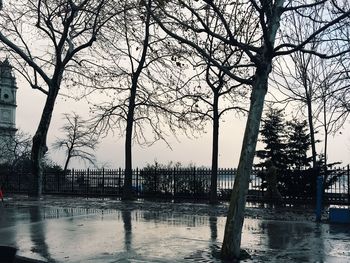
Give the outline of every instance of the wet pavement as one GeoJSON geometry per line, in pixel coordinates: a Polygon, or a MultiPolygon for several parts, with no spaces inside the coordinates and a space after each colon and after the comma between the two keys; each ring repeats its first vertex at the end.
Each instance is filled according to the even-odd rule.
{"type": "MultiPolygon", "coordinates": [[[[49,197],[42,201],[33,201],[24,197],[16,197],[6,200],[6,204],[0,204],[0,245],[17,246],[19,256],[50,262],[160,262],[221,262],[217,257],[223,236],[227,204],[213,206],[202,204],[179,204],[159,202],[136,202],[124,203],[117,200],[49,197]]],[[[289,208],[256,208],[248,208],[243,230],[242,247],[250,253],[252,258],[243,262],[350,262],[350,225],[333,225],[325,223],[313,223],[312,212],[289,208]]]]}

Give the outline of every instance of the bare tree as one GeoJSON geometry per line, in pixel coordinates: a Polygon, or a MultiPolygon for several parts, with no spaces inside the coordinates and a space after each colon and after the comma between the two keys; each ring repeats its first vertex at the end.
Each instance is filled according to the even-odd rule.
{"type": "Polygon", "coordinates": [[[125,137],[125,173],[122,197],[124,200],[133,199],[132,182],[132,147],[134,142],[144,145],[151,145],[160,139],[170,146],[167,142],[167,131],[175,135],[177,130],[193,125],[190,120],[184,118],[185,114],[179,106],[178,89],[184,81],[180,79],[183,65],[178,58],[178,47],[173,47],[172,40],[157,28],[150,15],[146,6],[150,5],[152,1],[145,1],[140,3],[129,4],[134,7],[124,11],[123,19],[118,30],[112,29],[105,29],[103,34],[104,40],[101,44],[103,55],[108,65],[103,72],[107,79],[105,83],[98,88],[91,91],[90,96],[99,92],[106,94],[107,100],[102,103],[95,103],[92,110],[95,114],[96,126],[104,132],[118,132],[125,137]]]}
{"type": "Polygon", "coordinates": [[[335,72],[331,74],[329,80],[323,87],[320,94],[320,99],[323,103],[323,107],[319,108],[319,112],[322,113],[319,120],[323,127],[325,132],[332,133],[338,132],[343,126],[348,119],[350,114],[350,85],[349,62],[350,62],[349,58],[345,58],[341,60],[342,67],[341,65],[342,70],[335,72]]]}
{"type": "MultiPolygon", "coordinates": [[[[323,36],[321,34],[305,46],[312,53],[307,53],[300,51],[294,53],[289,56],[281,57],[276,64],[273,76],[274,82],[277,86],[280,92],[284,95],[284,99],[277,99],[278,103],[292,104],[292,106],[297,108],[297,112],[306,116],[308,123],[310,133],[312,154],[312,162],[315,172],[318,172],[320,163],[317,159],[317,155],[316,144],[320,141],[315,137],[319,131],[323,132],[323,148],[324,162],[322,165],[323,169],[327,169],[327,157],[328,139],[329,135],[338,131],[346,119],[347,115],[342,113],[337,106],[335,97],[339,96],[345,88],[347,80],[344,76],[345,71],[342,66],[343,59],[338,57],[327,59],[314,55],[314,53],[323,54],[335,49],[327,42],[322,40],[323,36]]],[[[285,34],[286,40],[296,39],[300,42],[305,37],[318,29],[322,26],[319,22],[322,16],[322,12],[315,12],[309,15],[312,17],[308,25],[303,27],[304,19],[296,14],[289,16],[290,21],[296,26],[291,29],[285,34]]],[[[324,182],[326,186],[327,172],[325,171],[325,175],[324,182]]],[[[336,43],[332,42],[335,47],[336,43]]]]}
{"type": "MultiPolygon", "coordinates": [[[[101,27],[107,23],[118,11],[117,2],[104,0],[100,1],[94,0],[75,1],[71,0],[61,0],[57,1],[47,0],[34,1],[30,0],[20,1],[9,1],[5,3],[1,11],[0,32],[0,41],[12,57],[12,61],[17,62],[17,70],[30,84],[32,88],[41,92],[45,95],[46,99],[38,127],[34,136],[31,156],[33,183],[31,195],[40,197],[42,193],[42,175],[43,171],[42,162],[44,156],[48,149],[46,143],[48,131],[57,96],[64,82],[69,80],[67,72],[74,72],[74,68],[78,68],[84,65],[90,65],[84,54],[84,50],[88,49],[96,40],[101,27]],[[38,50],[37,46],[44,47],[38,50]]],[[[82,74],[89,71],[85,70],[82,74]]]]}
{"type": "MultiPolygon", "coordinates": [[[[348,52],[343,54],[335,63],[337,65],[341,64],[336,71],[331,71],[330,77],[327,79],[327,83],[323,87],[322,93],[320,96],[326,108],[328,108],[328,122],[325,118],[325,114],[322,123],[324,130],[337,131],[341,128],[350,115],[350,76],[349,72],[350,62],[350,53],[348,52]]],[[[348,44],[350,40],[350,29],[348,21],[342,21],[342,25],[339,30],[336,31],[336,38],[342,41],[336,41],[332,47],[340,50],[344,49],[344,46],[348,47],[348,44]]],[[[349,1],[343,0],[339,0],[337,1],[333,1],[335,6],[335,13],[344,14],[350,7],[349,1]]],[[[334,68],[333,64],[331,68],[334,68]]]]}
{"type": "Polygon", "coordinates": [[[166,33],[178,40],[192,47],[199,53],[215,65],[219,66],[230,76],[237,81],[251,86],[252,90],[250,100],[250,105],[240,158],[230,203],[225,229],[224,239],[221,251],[222,257],[226,259],[239,259],[242,228],[246,198],[259,130],[264,101],[268,86],[268,79],[273,65],[273,61],[276,57],[290,54],[299,50],[328,58],[329,54],[320,54],[304,47],[309,43],[325,30],[334,29],[334,25],[343,20],[348,18],[350,11],[335,16],[329,12],[321,22],[322,26],[309,34],[301,40],[294,39],[288,42],[283,42],[279,35],[284,32],[279,30],[282,24],[283,29],[295,26],[286,19],[291,12],[296,12],[307,21],[309,17],[309,12],[319,11],[333,1],[320,1],[316,2],[279,0],[256,1],[256,0],[230,2],[225,4],[224,1],[179,1],[166,3],[168,4],[159,4],[152,14],[154,18],[166,33]],[[222,66],[206,52],[201,43],[196,43],[190,39],[182,36],[187,36],[182,31],[189,31],[203,35],[210,35],[239,50],[243,51],[245,60],[235,67],[252,67],[253,71],[251,77],[247,79],[237,74],[232,74],[228,68],[222,66]],[[220,23],[226,28],[226,34],[216,34],[206,25],[204,17],[208,15],[208,10],[220,18],[220,23]],[[245,32],[254,32],[249,42],[241,42],[239,38],[235,33],[238,27],[246,27],[245,32]],[[227,19],[233,10],[238,10],[236,21],[227,19]],[[158,15],[160,8],[162,16],[158,15]]]}
{"type": "Polygon", "coordinates": [[[95,157],[94,152],[98,145],[98,136],[93,132],[91,130],[86,121],[80,116],[75,113],[71,114],[64,114],[64,118],[66,122],[61,128],[62,133],[63,131],[64,137],[62,138],[57,138],[53,145],[53,148],[58,149],[63,149],[66,153],[66,159],[63,172],[66,174],[71,158],[77,158],[87,162],[94,165],[95,163],[95,157]]]}
{"type": "Polygon", "coordinates": [[[342,94],[345,86],[348,86],[348,79],[344,78],[343,69],[341,66],[340,60],[338,58],[327,61],[323,60],[319,63],[320,72],[315,79],[315,81],[319,87],[317,91],[317,101],[318,101],[314,116],[318,123],[318,127],[323,133],[323,157],[322,169],[324,169],[324,185],[327,185],[328,175],[327,171],[328,163],[328,148],[329,136],[337,133],[344,124],[348,116],[349,112],[347,113],[340,109],[336,98],[342,94]]]}
{"type": "Polygon", "coordinates": [[[227,80],[227,76],[220,68],[216,71],[209,66],[208,64],[205,75],[206,81],[212,92],[212,99],[211,103],[206,97],[199,96],[200,100],[209,106],[208,111],[201,113],[212,120],[212,148],[211,179],[209,202],[213,204],[217,202],[217,179],[219,148],[219,132],[220,120],[223,115],[229,111],[232,110],[243,113],[245,112],[244,104],[239,102],[246,100],[244,87],[238,93],[237,89],[243,85],[239,83],[231,83],[227,80]],[[226,102],[226,108],[222,102],[226,102]],[[214,77],[210,76],[214,74],[214,77]]]}
{"type": "MultiPolygon", "coordinates": [[[[274,71],[274,82],[285,97],[281,102],[286,103],[299,104],[299,112],[303,113],[303,109],[306,108],[306,117],[308,122],[311,140],[312,160],[313,167],[316,171],[318,166],[316,145],[317,141],[316,136],[317,131],[316,126],[317,116],[316,111],[320,112],[320,105],[324,104],[319,102],[319,97],[320,93],[325,86],[328,79],[332,78],[328,75],[332,70],[333,74],[339,67],[338,63],[334,64],[335,60],[330,63],[312,53],[325,53],[325,49],[329,49],[329,44],[322,41],[324,31],[303,47],[313,52],[307,53],[301,51],[293,52],[290,56],[280,57],[274,71]],[[327,70],[328,66],[333,69],[327,70]]],[[[286,43],[295,40],[299,42],[306,37],[323,26],[318,22],[322,20],[323,11],[309,13],[310,19],[304,27],[305,19],[296,13],[292,13],[288,18],[290,22],[296,26],[289,28],[284,35],[286,43]]]]}
{"type": "Polygon", "coordinates": [[[12,133],[7,135],[3,133],[1,138],[0,145],[0,162],[8,165],[11,170],[15,169],[18,164],[22,161],[29,160],[30,156],[31,140],[31,136],[28,134],[20,130],[16,130],[18,131],[13,135],[12,133]]]}
{"type": "MultiPolygon", "coordinates": [[[[200,57],[200,61],[192,63],[194,67],[202,69],[198,74],[197,86],[189,85],[180,91],[183,95],[183,99],[189,98],[190,111],[188,113],[196,116],[202,122],[209,120],[212,124],[211,180],[210,189],[209,202],[213,204],[217,203],[217,187],[218,173],[219,151],[219,145],[220,123],[223,116],[230,111],[234,111],[238,114],[247,112],[245,102],[247,99],[246,95],[249,89],[244,87],[244,85],[231,79],[220,67],[215,66],[207,60],[200,57]]],[[[241,56],[233,51],[228,45],[222,45],[222,43],[217,43],[214,38],[209,36],[206,40],[207,44],[206,47],[208,54],[216,59],[222,66],[233,67],[234,63],[238,64],[241,58],[241,56]],[[236,61],[231,57],[236,55],[236,61]]]]}
{"type": "MultiPolygon", "coordinates": [[[[315,132],[315,120],[314,115],[315,111],[313,108],[316,102],[317,96],[317,84],[314,79],[317,75],[319,69],[315,65],[316,60],[313,55],[300,52],[296,52],[289,58],[283,61],[284,63],[279,65],[281,71],[278,75],[278,78],[284,77],[284,81],[283,85],[288,92],[281,92],[286,95],[289,94],[288,99],[283,102],[300,102],[302,108],[306,107],[306,115],[308,122],[311,140],[312,158],[313,167],[316,168],[317,164],[317,157],[315,132]],[[286,73],[287,69],[289,73],[286,73]]],[[[313,47],[312,50],[316,50],[313,47]]]]}

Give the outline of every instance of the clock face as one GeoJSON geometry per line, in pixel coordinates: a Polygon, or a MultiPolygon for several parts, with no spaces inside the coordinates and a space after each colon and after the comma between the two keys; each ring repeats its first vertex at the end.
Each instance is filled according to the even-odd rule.
{"type": "Polygon", "coordinates": [[[11,102],[13,98],[11,91],[7,89],[3,89],[5,90],[2,90],[1,95],[1,99],[6,102],[11,102]]]}

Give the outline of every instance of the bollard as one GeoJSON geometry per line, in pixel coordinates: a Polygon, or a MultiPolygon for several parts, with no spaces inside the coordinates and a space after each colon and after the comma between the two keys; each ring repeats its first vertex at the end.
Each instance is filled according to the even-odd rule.
{"type": "Polygon", "coordinates": [[[316,202],[316,221],[319,222],[321,221],[322,206],[322,202],[323,186],[323,178],[322,176],[318,176],[317,179],[317,185],[316,202]]]}

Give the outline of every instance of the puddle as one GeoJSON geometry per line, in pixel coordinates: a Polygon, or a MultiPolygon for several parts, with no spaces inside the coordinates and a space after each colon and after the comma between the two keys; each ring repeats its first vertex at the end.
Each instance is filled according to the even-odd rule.
{"type": "MultiPolygon", "coordinates": [[[[136,209],[116,210],[111,209],[107,210],[82,208],[62,208],[34,206],[30,207],[1,209],[0,226],[0,244],[19,247],[19,255],[50,262],[222,262],[216,257],[222,241],[225,222],[225,217],[191,215],[187,214],[166,212],[155,212],[136,209]]],[[[243,262],[350,262],[350,229],[346,226],[338,225],[318,224],[311,222],[297,222],[250,219],[246,219],[243,230],[242,246],[252,255],[252,259],[243,262]]]]}

